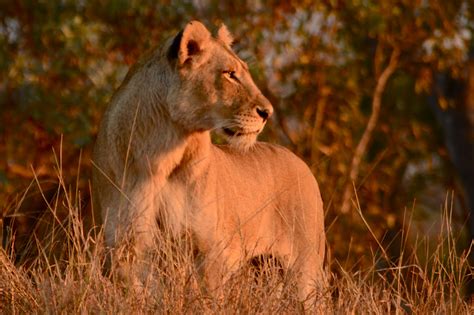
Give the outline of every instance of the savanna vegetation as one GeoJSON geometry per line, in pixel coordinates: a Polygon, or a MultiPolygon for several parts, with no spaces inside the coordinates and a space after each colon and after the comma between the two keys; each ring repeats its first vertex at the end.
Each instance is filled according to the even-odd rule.
{"type": "Polygon", "coordinates": [[[208,294],[201,286],[190,249],[163,238],[151,266],[155,275],[141,295],[102,272],[105,251],[100,227],[93,228],[97,219],[90,204],[91,152],[102,114],[112,94],[138,57],[170,36],[174,36],[187,21],[196,18],[215,30],[223,21],[235,36],[234,50],[248,63],[255,81],[274,106],[275,112],[260,140],[281,143],[307,161],[319,182],[325,206],[328,256],[327,265],[331,284],[326,292],[320,292],[317,307],[335,313],[472,313],[473,274],[474,202],[474,3],[468,0],[312,1],[159,1],[88,0],[80,1],[0,1],[0,207],[1,211],[0,290],[0,313],[63,313],[67,312],[116,313],[143,312],[184,313],[296,313],[304,311],[295,297],[291,274],[282,275],[271,261],[257,267],[249,264],[227,284],[224,296],[219,299],[208,294]]]}

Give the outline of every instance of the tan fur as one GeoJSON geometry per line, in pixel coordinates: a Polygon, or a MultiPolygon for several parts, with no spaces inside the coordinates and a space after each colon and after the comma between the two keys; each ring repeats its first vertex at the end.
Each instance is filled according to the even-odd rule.
{"type": "Polygon", "coordinates": [[[255,85],[244,62],[237,57],[229,47],[231,36],[226,29],[221,29],[215,39],[200,22],[193,21],[186,26],[182,33],[145,58],[132,69],[112,99],[103,119],[94,152],[95,169],[93,175],[94,206],[101,211],[105,224],[106,243],[111,247],[119,247],[123,242],[131,240],[131,252],[138,257],[143,257],[147,250],[153,246],[157,217],[162,218],[173,235],[192,234],[197,247],[205,255],[204,274],[210,288],[216,288],[237,268],[253,256],[270,254],[280,259],[283,265],[298,272],[301,298],[305,297],[315,285],[324,283],[322,269],[325,247],[323,207],[318,186],[308,167],[292,153],[279,146],[255,142],[265,123],[272,110],[271,105],[255,85]],[[216,146],[211,143],[209,131],[223,128],[229,136],[229,146],[216,146]]]}

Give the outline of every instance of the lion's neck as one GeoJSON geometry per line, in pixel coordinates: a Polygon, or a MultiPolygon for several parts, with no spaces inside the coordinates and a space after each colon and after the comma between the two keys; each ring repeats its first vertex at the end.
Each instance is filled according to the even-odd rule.
{"type": "Polygon", "coordinates": [[[209,130],[204,132],[195,132],[185,137],[185,141],[186,145],[181,159],[179,164],[177,165],[176,170],[183,171],[185,172],[193,177],[198,176],[208,167],[209,163],[209,158],[211,143],[209,130]]]}
{"type": "Polygon", "coordinates": [[[209,160],[209,156],[211,152],[210,148],[212,144],[211,143],[210,134],[208,130],[204,132],[196,132],[191,135],[187,138],[187,147],[182,161],[183,165],[190,164],[189,167],[195,167],[199,164],[205,164],[205,161],[209,160]]]}
{"type": "MultiPolygon", "coordinates": [[[[192,132],[184,131],[185,126],[181,126],[178,122],[173,122],[165,99],[167,91],[166,87],[163,89],[152,93],[149,90],[144,103],[139,103],[135,113],[136,117],[136,121],[132,126],[128,125],[124,126],[126,128],[134,128],[134,140],[141,149],[139,153],[142,157],[139,161],[148,161],[147,165],[136,165],[138,169],[142,169],[145,173],[145,177],[152,176],[161,181],[166,179],[177,170],[198,171],[203,168],[206,158],[210,151],[211,142],[209,131],[197,132],[192,132]]],[[[144,92],[130,91],[130,98],[135,95],[144,92]]]]}
{"type": "Polygon", "coordinates": [[[164,181],[174,174],[185,172],[188,176],[195,177],[202,173],[207,167],[209,163],[209,158],[211,143],[209,131],[189,133],[183,133],[179,131],[175,131],[172,140],[168,139],[155,154],[154,162],[152,167],[157,171],[157,175],[164,181]]]}

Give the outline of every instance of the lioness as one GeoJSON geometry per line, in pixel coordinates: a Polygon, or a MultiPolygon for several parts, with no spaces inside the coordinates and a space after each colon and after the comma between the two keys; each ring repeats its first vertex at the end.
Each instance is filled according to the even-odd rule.
{"type": "Polygon", "coordinates": [[[203,272],[210,289],[218,288],[232,272],[254,256],[271,255],[277,258],[284,267],[297,271],[299,293],[303,299],[318,285],[323,282],[323,261],[325,250],[323,206],[317,182],[304,162],[283,147],[255,141],[273,111],[272,106],[253,82],[248,67],[230,48],[232,38],[225,26],[221,27],[214,38],[201,22],[192,21],[177,35],[134,66],[112,98],[101,125],[94,151],[93,193],[95,210],[100,209],[104,221],[106,244],[115,249],[127,240],[134,257],[140,258],[153,246],[155,232],[158,227],[157,218],[161,218],[173,235],[190,232],[198,249],[205,256],[203,272]],[[229,145],[218,146],[211,143],[210,130],[220,129],[228,137],[229,145]]]}

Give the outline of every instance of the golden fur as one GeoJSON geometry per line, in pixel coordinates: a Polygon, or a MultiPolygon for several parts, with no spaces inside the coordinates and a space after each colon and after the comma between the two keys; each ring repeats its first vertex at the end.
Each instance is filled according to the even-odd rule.
{"type": "Polygon", "coordinates": [[[192,21],[178,35],[137,64],[130,72],[112,99],[103,119],[94,151],[93,193],[95,210],[101,211],[105,226],[105,235],[108,246],[115,248],[130,239],[133,255],[140,257],[153,246],[157,217],[161,218],[174,236],[189,232],[204,257],[204,275],[210,288],[217,288],[227,276],[244,262],[255,256],[269,254],[279,259],[283,266],[296,270],[300,275],[299,286],[301,297],[305,297],[315,285],[323,283],[322,267],[325,249],[325,241],[323,207],[318,186],[308,167],[296,156],[282,147],[255,141],[273,110],[271,105],[255,85],[244,62],[230,48],[232,37],[223,25],[215,39],[200,22],[192,21]],[[229,139],[229,146],[216,146],[211,143],[209,131],[222,129],[229,139]]]}

